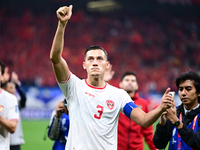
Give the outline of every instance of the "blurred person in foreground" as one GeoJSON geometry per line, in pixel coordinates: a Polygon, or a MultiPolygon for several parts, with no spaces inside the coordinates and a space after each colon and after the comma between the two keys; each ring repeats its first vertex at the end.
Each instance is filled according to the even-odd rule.
{"type": "MultiPolygon", "coordinates": [[[[24,92],[23,91],[20,86],[21,86],[21,82],[19,81],[18,76],[15,72],[12,72],[11,77],[10,79],[10,77],[9,70],[7,66],[5,69],[3,85],[3,89],[8,92],[14,95],[16,95],[16,91],[17,93],[18,91],[19,97],[18,101],[19,111],[21,111],[21,109],[25,107],[26,101],[26,96],[24,92]]],[[[22,129],[21,116],[19,112],[19,121],[18,121],[16,130],[12,135],[11,133],[10,144],[10,150],[20,150],[20,145],[24,144],[25,142],[23,136],[23,131],[22,129]]]]}
{"type": "Polygon", "coordinates": [[[51,140],[55,141],[53,146],[52,150],[64,150],[67,141],[69,129],[69,118],[68,113],[66,100],[64,98],[64,101],[60,101],[57,105],[56,110],[53,111],[51,117],[48,129],[48,136],[51,140]]]}
{"type": "MultiPolygon", "coordinates": [[[[126,150],[130,149],[137,150],[144,150],[144,146],[143,137],[144,137],[146,142],[151,150],[155,150],[157,149],[154,145],[152,140],[153,138],[153,133],[154,133],[152,125],[146,128],[138,125],[134,122],[127,118],[124,114],[120,113],[119,117],[118,130],[118,150],[126,150]]],[[[126,72],[122,75],[121,80],[120,84],[119,82],[119,87],[125,90],[129,95],[136,105],[141,108],[145,113],[149,112],[148,103],[146,100],[139,97],[138,88],[137,77],[135,73],[131,72],[126,72]]]]}
{"type": "Polygon", "coordinates": [[[169,146],[169,150],[200,150],[200,128],[199,130],[200,122],[199,116],[200,112],[200,107],[199,103],[200,93],[200,77],[197,73],[190,71],[189,72],[185,72],[178,77],[176,79],[176,85],[178,89],[178,93],[181,101],[182,103],[177,108],[175,107],[166,110],[161,116],[160,124],[159,122],[157,125],[156,130],[154,136],[153,141],[156,147],[160,149],[164,149],[170,140],[169,146]]]}
{"type": "MultiPolygon", "coordinates": [[[[10,150],[10,133],[14,133],[16,129],[18,120],[19,120],[19,113],[17,99],[14,95],[9,93],[1,88],[1,85],[0,88],[0,149],[3,150],[10,150]]],[[[4,69],[4,65],[1,61],[0,64],[0,82],[4,81],[3,80],[4,69]]]]}
{"type": "MultiPolygon", "coordinates": [[[[125,115],[121,113],[119,114],[118,131],[118,150],[127,150],[131,149],[136,150],[144,150],[144,146],[143,137],[144,137],[146,142],[151,150],[155,150],[157,149],[154,145],[152,140],[153,138],[153,127],[151,126],[146,128],[138,125],[125,116],[125,115]]],[[[148,103],[146,100],[139,97],[138,88],[137,75],[133,72],[124,72],[124,73],[121,78],[121,82],[119,83],[119,87],[127,92],[136,105],[141,108],[145,113],[149,112],[148,103]]],[[[108,69],[107,69],[104,75],[105,82],[109,82],[112,78],[115,72],[113,71],[112,70],[112,66],[108,69]]]]}
{"type": "Polygon", "coordinates": [[[123,90],[110,85],[104,81],[104,75],[106,68],[109,68],[110,64],[108,60],[107,52],[102,47],[95,45],[88,48],[85,52],[83,67],[87,73],[87,78],[81,80],[71,72],[66,62],[62,57],[62,53],[64,44],[64,34],[66,26],[72,14],[72,5],[61,7],[57,10],[58,24],[56,33],[53,42],[50,54],[50,57],[56,77],[58,84],[60,87],[67,100],[67,107],[69,111],[70,125],[69,135],[65,149],[85,150],[96,150],[100,149],[117,150],[117,135],[118,117],[120,111],[141,126],[147,127],[153,124],[165,110],[170,108],[173,103],[173,97],[168,94],[171,88],[168,88],[162,98],[161,103],[157,108],[147,113],[135,105],[128,94],[123,90]]]}

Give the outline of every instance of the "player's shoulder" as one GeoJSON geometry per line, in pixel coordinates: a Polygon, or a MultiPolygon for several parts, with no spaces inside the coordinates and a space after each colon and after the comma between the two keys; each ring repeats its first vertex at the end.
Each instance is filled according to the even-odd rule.
{"type": "Polygon", "coordinates": [[[126,93],[126,94],[128,93],[124,90],[109,84],[108,83],[108,87],[110,91],[121,93],[126,93]]]}
{"type": "Polygon", "coordinates": [[[57,81],[59,85],[67,84],[74,81],[81,81],[81,79],[71,72],[70,72],[69,76],[66,80],[62,81],[58,81],[57,79],[57,81]]]}
{"type": "Polygon", "coordinates": [[[114,90],[118,90],[119,88],[109,84],[108,82],[107,84],[107,88],[114,90]]]}
{"type": "Polygon", "coordinates": [[[17,100],[16,96],[4,90],[3,89],[2,93],[5,97],[10,99],[17,100]]]}
{"type": "Polygon", "coordinates": [[[8,92],[3,89],[2,90],[2,95],[7,96],[5,97],[12,96],[10,97],[14,96],[12,94],[8,92]]]}
{"type": "Polygon", "coordinates": [[[75,81],[76,85],[79,85],[85,83],[85,79],[77,77],[76,75],[70,72],[71,74],[70,79],[69,77],[69,81],[75,81]]]}

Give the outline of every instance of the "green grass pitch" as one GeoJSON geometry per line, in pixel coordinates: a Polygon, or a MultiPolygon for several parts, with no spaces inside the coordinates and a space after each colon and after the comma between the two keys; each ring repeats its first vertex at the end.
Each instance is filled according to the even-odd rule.
{"type": "Polygon", "coordinates": [[[53,145],[53,141],[52,141],[47,137],[45,141],[43,139],[44,134],[47,126],[49,122],[49,120],[42,120],[35,121],[23,120],[22,123],[24,136],[25,142],[25,144],[21,146],[21,150],[51,150],[53,145]]]}
{"type": "MultiPolygon", "coordinates": [[[[46,128],[49,122],[49,120],[36,120],[38,121],[30,120],[22,120],[23,132],[24,134],[25,144],[21,146],[21,150],[52,150],[52,148],[54,141],[52,141],[47,137],[45,141],[43,139],[44,134],[46,130],[46,128]]],[[[149,150],[149,149],[145,142],[144,150],[149,150]]],[[[155,126],[157,123],[154,124],[154,128],[155,130],[155,126]]],[[[168,149],[167,147],[166,149],[168,149]]]]}

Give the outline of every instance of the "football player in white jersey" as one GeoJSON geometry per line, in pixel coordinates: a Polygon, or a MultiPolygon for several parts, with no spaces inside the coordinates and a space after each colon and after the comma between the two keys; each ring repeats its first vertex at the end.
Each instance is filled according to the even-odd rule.
{"type": "Polygon", "coordinates": [[[17,126],[15,133],[11,134],[10,141],[10,150],[19,150],[21,149],[21,145],[25,143],[23,135],[23,131],[22,126],[20,112],[25,106],[26,102],[26,96],[22,89],[21,90],[21,86],[20,88],[21,83],[18,78],[18,75],[14,72],[10,75],[8,67],[5,67],[4,76],[3,74],[3,79],[4,79],[2,88],[6,91],[16,96],[17,97],[15,94],[16,94],[16,90],[19,95],[18,103],[19,111],[19,118],[17,126]]]}
{"type": "Polygon", "coordinates": [[[59,21],[56,33],[53,42],[50,54],[50,57],[57,80],[60,87],[67,100],[70,120],[70,126],[68,140],[65,149],[68,150],[117,150],[117,129],[119,113],[120,111],[132,120],[143,127],[147,127],[154,123],[162,113],[173,105],[173,98],[169,94],[170,88],[167,89],[161,100],[161,104],[155,109],[148,113],[144,112],[134,104],[129,95],[123,90],[110,85],[104,81],[104,75],[105,71],[109,66],[110,64],[108,60],[107,53],[102,47],[94,45],[88,48],[85,53],[83,67],[87,72],[87,78],[82,80],[77,77],[70,71],[66,62],[62,57],[62,54],[64,42],[64,34],[66,26],[72,14],[72,5],[61,7],[57,10],[57,16],[59,21]]]}
{"type": "MultiPolygon", "coordinates": [[[[14,133],[16,129],[18,120],[19,120],[19,116],[18,103],[17,98],[13,95],[3,90],[0,85],[0,149],[3,150],[9,150],[10,148],[10,133],[14,133]]],[[[2,62],[0,62],[0,82],[2,81],[3,77],[4,70],[4,66],[2,62]]]]}

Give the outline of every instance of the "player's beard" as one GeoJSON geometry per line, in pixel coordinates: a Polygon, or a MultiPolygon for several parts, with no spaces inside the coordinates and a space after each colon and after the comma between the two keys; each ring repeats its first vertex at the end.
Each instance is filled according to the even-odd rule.
{"type": "Polygon", "coordinates": [[[135,89],[131,86],[129,86],[124,89],[127,93],[131,93],[135,91],[135,89]]]}
{"type": "Polygon", "coordinates": [[[92,73],[91,76],[94,77],[99,77],[101,75],[99,73],[95,72],[96,73],[92,73]]]}
{"type": "Polygon", "coordinates": [[[99,78],[100,75],[98,74],[92,74],[91,76],[95,78],[99,78]]]}
{"type": "Polygon", "coordinates": [[[132,93],[133,92],[133,88],[132,90],[129,89],[125,91],[128,93],[132,93]]]}

